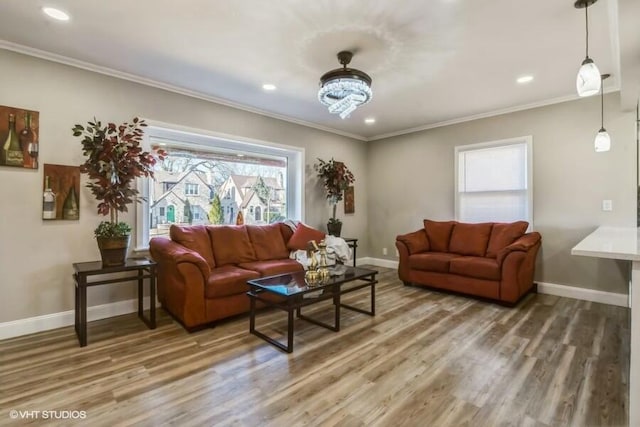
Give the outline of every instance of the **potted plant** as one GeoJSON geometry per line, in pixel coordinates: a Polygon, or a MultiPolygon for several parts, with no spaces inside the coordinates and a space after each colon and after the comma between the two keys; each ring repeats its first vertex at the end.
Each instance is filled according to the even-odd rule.
{"type": "Polygon", "coordinates": [[[127,212],[129,204],[140,200],[137,189],[133,185],[136,177],[153,177],[153,167],[157,160],[163,160],[165,153],[161,149],[154,153],[143,151],[141,145],[143,134],[143,128],[147,126],[144,120],[135,117],[130,124],[126,122],[118,126],[113,123],[103,124],[95,119],[84,126],[77,124],[72,128],[73,135],[81,138],[83,153],[87,158],[80,168],[81,172],[87,174],[90,181],[87,186],[99,202],[97,209],[100,215],[109,215],[109,221],[102,221],[94,231],[104,266],[124,265],[130,240],[131,228],[127,223],[118,221],[119,212],[127,212]]]}
{"type": "Polygon", "coordinates": [[[332,215],[327,224],[327,230],[329,234],[339,237],[341,233],[342,221],[336,218],[336,208],[339,201],[343,200],[344,191],[356,180],[352,173],[343,162],[336,161],[332,158],[328,162],[318,158],[318,163],[314,164],[314,168],[317,173],[318,178],[322,180],[324,189],[326,193],[326,197],[332,207],[332,215]]]}

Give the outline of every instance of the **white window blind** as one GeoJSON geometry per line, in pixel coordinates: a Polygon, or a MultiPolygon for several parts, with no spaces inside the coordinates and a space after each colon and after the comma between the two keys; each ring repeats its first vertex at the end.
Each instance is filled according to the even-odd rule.
{"type": "Polygon", "coordinates": [[[456,147],[456,219],[463,222],[510,222],[520,220],[528,221],[532,225],[533,221],[532,214],[533,210],[532,199],[531,137],[522,137],[508,140],[456,147]]]}

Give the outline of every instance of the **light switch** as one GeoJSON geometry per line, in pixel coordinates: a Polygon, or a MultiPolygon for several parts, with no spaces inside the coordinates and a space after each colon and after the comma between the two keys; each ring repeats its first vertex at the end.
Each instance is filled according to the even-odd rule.
{"type": "Polygon", "coordinates": [[[613,210],[612,205],[612,200],[603,200],[602,203],[602,210],[605,211],[611,211],[613,210]]]}

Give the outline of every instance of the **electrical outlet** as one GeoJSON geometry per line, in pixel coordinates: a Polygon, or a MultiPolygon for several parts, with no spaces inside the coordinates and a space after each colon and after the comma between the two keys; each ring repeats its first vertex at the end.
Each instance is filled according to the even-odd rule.
{"type": "Polygon", "coordinates": [[[605,211],[611,211],[613,210],[612,205],[612,200],[602,200],[602,210],[605,211]]]}
{"type": "Polygon", "coordinates": [[[387,255],[388,252],[386,247],[385,247],[383,248],[382,249],[382,253],[383,255],[387,255]]]}

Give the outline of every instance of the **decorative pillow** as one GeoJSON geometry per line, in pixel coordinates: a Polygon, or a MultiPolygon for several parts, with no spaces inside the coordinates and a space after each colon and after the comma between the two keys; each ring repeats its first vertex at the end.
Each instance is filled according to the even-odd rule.
{"type": "Polygon", "coordinates": [[[289,259],[289,252],[287,248],[278,223],[266,225],[246,225],[247,231],[257,258],[260,261],[266,260],[285,259],[289,259]]]}
{"type": "Polygon", "coordinates": [[[309,227],[302,223],[299,223],[296,229],[293,234],[289,240],[287,245],[288,249],[293,250],[306,250],[308,242],[312,240],[319,242],[325,238],[326,234],[316,229],[309,227]]]}
{"type": "Polygon", "coordinates": [[[424,227],[429,240],[430,250],[434,252],[448,252],[450,236],[454,225],[458,222],[454,221],[433,221],[425,219],[424,222],[424,227]]]}
{"type": "Polygon", "coordinates": [[[486,252],[486,257],[496,258],[498,253],[501,250],[515,241],[525,233],[529,225],[527,221],[519,221],[512,223],[494,223],[486,252]]]}
{"type": "Polygon", "coordinates": [[[409,251],[409,254],[413,254],[422,252],[426,252],[430,250],[429,240],[426,233],[424,229],[403,235],[397,236],[397,240],[403,242],[407,247],[409,251]]]}
{"type": "Polygon", "coordinates": [[[493,223],[457,223],[453,228],[449,244],[449,252],[462,255],[484,257],[493,223]]]}
{"type": "Polygon", "coordinates": [[[211,241],[213,252],[217,265],[238,264],[257,260],[254,250],[245,226],[218,225],[216,226],[207,226],[207,230],[211,237],[211,241]]]}
{"type": "Polygon", "coordinates": [[[185,226],[171,225],[170,230],[170,239],[178,243],[186,248],[198,253],[208,263],[211,268],[215,268],[215,262],[212,250],[210,239],[205,226],[200,225],[192,226],[185,226]]]}

